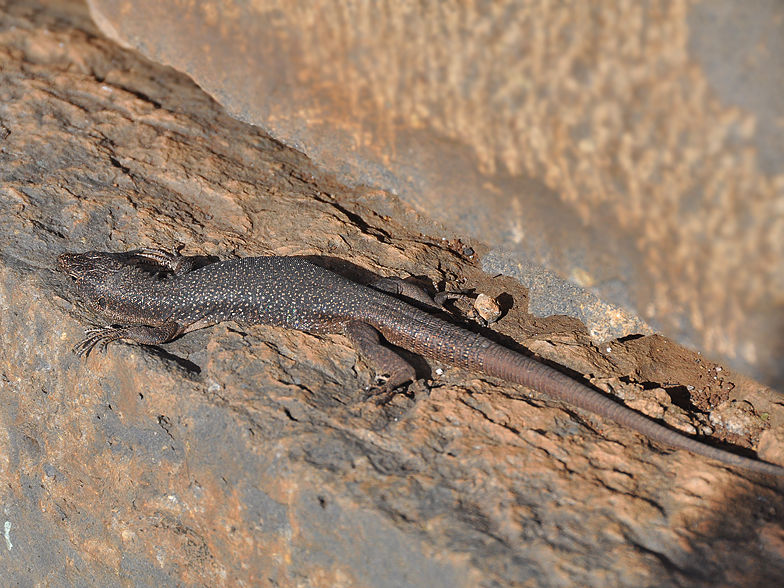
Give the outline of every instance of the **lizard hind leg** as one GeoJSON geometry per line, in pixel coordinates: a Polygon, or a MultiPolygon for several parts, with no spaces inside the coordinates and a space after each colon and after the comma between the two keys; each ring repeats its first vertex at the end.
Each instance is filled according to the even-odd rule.
{"type": "Polygon", "coordinates": [[[461,291],[437,292],[433,297],[425,290],[398,277],[387,277],[377,280],[369,285],[371,287],[382,292],[390,294],[394,296],[401,296],[429,311],[437,311],[452,314],[443,304],[450,300],[465,300],[472,301],[472,297],[461,291]]]}
{"type": "Polygon", "coordinates": [[[369,324],[359,321],[351,321],[344,326],[344,334],[352,343],[359,354],[365,358],[374,366],[378,373],[389,375],[386,381],[380,388],[373,392],[373,395],[380,394],[388,398],[394,390],[409,382],[416,381],[416,372],[410,364],[395,352],[381,344],[379,332],[369,324]]]}
{"type": "Polygon", "coordinates": [[[425,290],[398,277],[386,277],[381,278],[370,284],[371,288],[396,296],[402,296],[428,309],[438,311],[446,311],[442,304],[443,300],[434,299],[425,290]]]}

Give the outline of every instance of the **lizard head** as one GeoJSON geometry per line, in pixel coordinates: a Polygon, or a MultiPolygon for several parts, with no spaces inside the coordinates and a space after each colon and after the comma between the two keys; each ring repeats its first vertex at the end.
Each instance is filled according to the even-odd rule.
{"type": "Polygon", "coordinates": [[[128,270],[129,265],[111,254],[92,251],[84,253],[63,253],[58,258],[58,268],[74,280],[78,291],[82,294],[89,297],[100,295],[106,288],[114,277],[128,270]]]}

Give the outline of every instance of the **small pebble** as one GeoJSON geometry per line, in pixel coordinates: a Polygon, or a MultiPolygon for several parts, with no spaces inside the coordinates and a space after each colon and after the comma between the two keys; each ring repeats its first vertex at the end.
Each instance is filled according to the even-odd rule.
{"type": "Polygon", "coordinates": [[[497,322],[501,315],[501,310],[497,302],[492,298],[484,294],[480,293],[474,302],[474,308],[476,312],[487,324],[491,324],[497,322]]]}

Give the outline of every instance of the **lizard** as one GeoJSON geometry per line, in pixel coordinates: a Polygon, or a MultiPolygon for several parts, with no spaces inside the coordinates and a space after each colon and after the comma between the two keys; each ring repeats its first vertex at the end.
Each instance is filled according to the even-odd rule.
{"type": "Polygon", "coordinates": [[[83,340],[74,347],[75,354],[85,356],[98,345],[103,351],[110,342],[123,339],[153,346],[165,343],[185,333],[227,321],[278,326],[312,333],[340,333],[347,337],[359,354],[367,359],[380,373],[389,374],[383,389],[391,391],[417,379],[413,366],[380,340],[438,362],[491,376],[531,389],[627,427],[656,442],[745,469],[771,475],[784,476],[784,467],[719,449],[672,430],[551,367],[432,314],[392,295],[402,293],[421,302],[426,293],[411,295],[413,286],[398,278],[384,278],[372,287],[363,285],[297,257],[269,256],[240,258],[198,266],[196,258],[147,247],[123,253],[61,253],[57,267],[71,278],[85,305],[109,325],[88,329],[83,340]]]}

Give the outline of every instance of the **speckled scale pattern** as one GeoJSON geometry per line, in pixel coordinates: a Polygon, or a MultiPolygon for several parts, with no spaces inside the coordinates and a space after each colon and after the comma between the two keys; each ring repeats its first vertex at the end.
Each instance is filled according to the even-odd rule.
{"type": "Polygon", "coordinates": [[[343,322],[353,319],[373,302],[374,292],[338,275],[324,270],[302,259],[277,257],[258,257],[219,262],[188,273],[165,284],[164,298],[171,298],[177,310],[172,315],[173,319],[186,324],[210,317],[216,321],[233,320],[247,324],[269,324],[311,332],[340,332],[343,322]]]}
{"type": "Polygon", "coordinates": [[[243,324],[267,324],[316,333],[340,333],[347,321],[359,320],[374,326],[392,343],[438,360],[472,369],[480,368],[475,351],[488,340],[437,318],[397,299],[357,283],[298,258],[278,257],[253,257],[214,263],[182,275],[159,279],[129,265],[121,272],[124,276],[111,286],[116,295],[110,298],[111,318],[127,315],[135,318],[145,316],[144,322],[120,320],[120,324],[146,324],[156,326],[173,320],[181,325],[183,333],[231,319],[243,324]]]}

